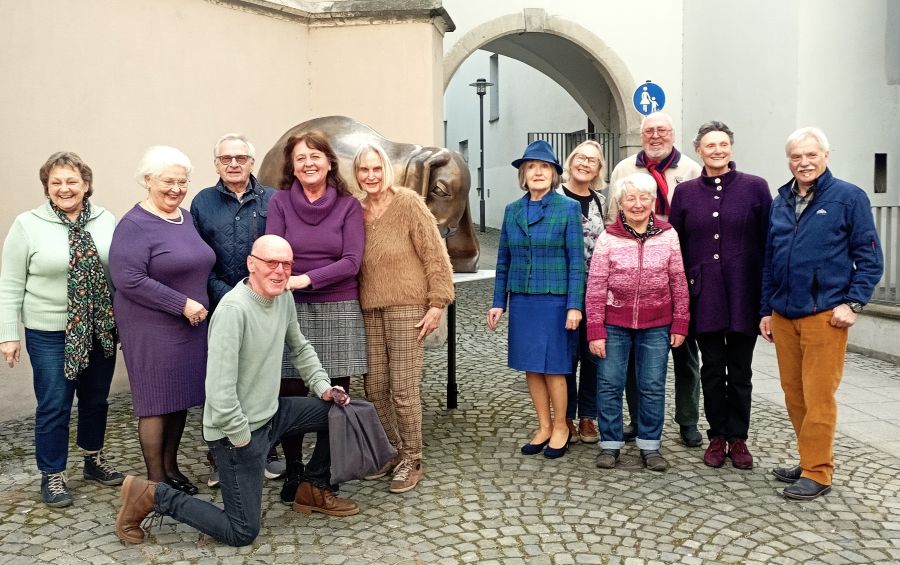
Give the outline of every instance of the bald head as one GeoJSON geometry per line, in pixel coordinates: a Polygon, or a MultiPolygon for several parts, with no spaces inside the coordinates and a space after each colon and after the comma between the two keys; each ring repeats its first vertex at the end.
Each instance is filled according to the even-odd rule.
{"type": "Polygon", "coordinates": [[[260,256],[268,252],[275,253],[279,252],[293,255],[292,249],[289,243],[282,237],[272,234],[260,236],[254,243],[251,250],[251,254],[260,256]]]}
{"type": "Polygon", "coordinates": [[[263,235],[255,241],[250,254],[247,259],[247,264],[249,273],[248,282],[253,291],[264,298],[273,299],[284,292],[291,273],[291,264],[293,260],[293,252],[289,243],[281,237],[276,235],[263,235]]]}

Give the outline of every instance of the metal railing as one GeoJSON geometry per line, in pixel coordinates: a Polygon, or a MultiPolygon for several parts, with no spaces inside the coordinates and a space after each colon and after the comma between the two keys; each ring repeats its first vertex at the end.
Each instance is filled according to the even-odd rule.
{"type": "Polygon", "coordinates": [[[900,238],[900,206],[874,206],[872,210],[884,255],[884,275],[874,291],[872,300],[893,305],[900,305],[900,296],[898,296],[898,283],[900,283],[900,238]]]}
{"type": "Polygon", "coordinates": [[[565,159],[576,146],[587,139],[592,139],[598,142],[603,149],[603,154],[607,165],[604,173],[607,183],[611,171],[619,161],[619,134],[600,132],[590,133],[584,130],[570,133],[560,132],[528,132],[528,143],[538,140],[545,140],[551,145],[560,163],[564,163],[565,159]]]}

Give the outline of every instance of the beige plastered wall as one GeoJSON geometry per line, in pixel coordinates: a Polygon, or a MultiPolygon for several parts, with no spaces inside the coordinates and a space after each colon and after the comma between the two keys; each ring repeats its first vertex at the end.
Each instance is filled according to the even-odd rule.
{"type": "MultiPolygon", "coordinates": [[[[200,0],[44,0],[33,2],[0,0],[0,189],[4,190],[0,212],[0,237],[5,238],[16,215],[45,201],[37,170],[53,151],[70,150],[79,153],[94,171],[94,201],[119,217],[145,195],[132,176],[144,149],[153,144],[168,144],[185,151],[194,163],[191,190],[183,206],[187,208],[193,194],[217,181],[212,160],[212,145],[223,132],[242,131],[256,144],[259,160],[288,128],[315,117],[342,113],[363,121],[393,140],[430,145],[439,144],[442,138],[442,32],[430,21],[343,21],[342,25],[313,23],[250,10],[231,3],[200,0]]],[[[14,370],[0,365],[0,421],[26,415],[34,409],[30,366],[23,347],[23,361],[14,370]]],[[[113,391],[128,390],[124,364],[120,355],[113,391]]]]}

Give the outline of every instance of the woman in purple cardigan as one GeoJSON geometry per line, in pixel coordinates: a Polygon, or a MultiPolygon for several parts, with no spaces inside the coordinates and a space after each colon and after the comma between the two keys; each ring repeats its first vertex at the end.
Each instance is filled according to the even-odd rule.
{"type": "Polygon", "coordinates": [[[138,433],[149,480],[166,483],[189,494],[195,494],[199,489],[179,470],[177,456],[188,409],[204,403],[207,348],[207,280],[215,261],[215,254],[198,234],[188,211],[179,207],[187,192],[192,165],[187,156],[173,147],[153,146],[145,153],[137,173],[137,180],[147,191],[147,197],[123,216],[113,235],[109,255],[110,272],[116,289],[113,306],[132,393],[134,413],[139,418],[138,433]]]}
{"type": "MultiPolygon", "coordinates": [[[[290,137],[284,148],[285,163],[280,189],[270,200],[266,232],[285,238],[293,247],[294,261],[288,287],[293,293],[300,328],[313,346],[333,385],[349,390],[350,378],[367,374],[367,345],[359,297],[357,278],[365,245],[365,231],[361,204],[350,192],[339,172],[337,157],[325,136],[318,132],[308,132],[290,137]]],[[[282,503],[292,504],[302,473],[300,461],[301,437],[282,438],[287,468],[287,478],[281,492],[282,503]]],[[[308,391],[287,358],[283,364],[281,396],[305,396],[308,391]]]]}
{"type": "Polygon", "coordinates": [[[702,355],[701,379],[710,443],[703,457],[706,465],[720,468],[729,456],[735,469],[751,469],[754,461],[746,445],[748,434],[751,404],[751,364],[758,333],[762,270],[772,197],[765,179],[737,171],[732,158],[733,133],[723,122],[711,121],[701,126],[694,140],[694,146],[704,165],[701,177],[680,184],[673,198],[669,220],[679,234],[690,292],[691,324],[702,355]]]}

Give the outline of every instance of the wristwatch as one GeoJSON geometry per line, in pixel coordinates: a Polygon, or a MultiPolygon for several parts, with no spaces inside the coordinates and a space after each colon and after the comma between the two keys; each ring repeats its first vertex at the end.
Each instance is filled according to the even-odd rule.
{"type": "Polygon", "coordinates": [[[856,302],[847,302],[846,304],[853,312],[858,314],[859,313],[863,310],[864,306],[862,303],[856,302]]]}

